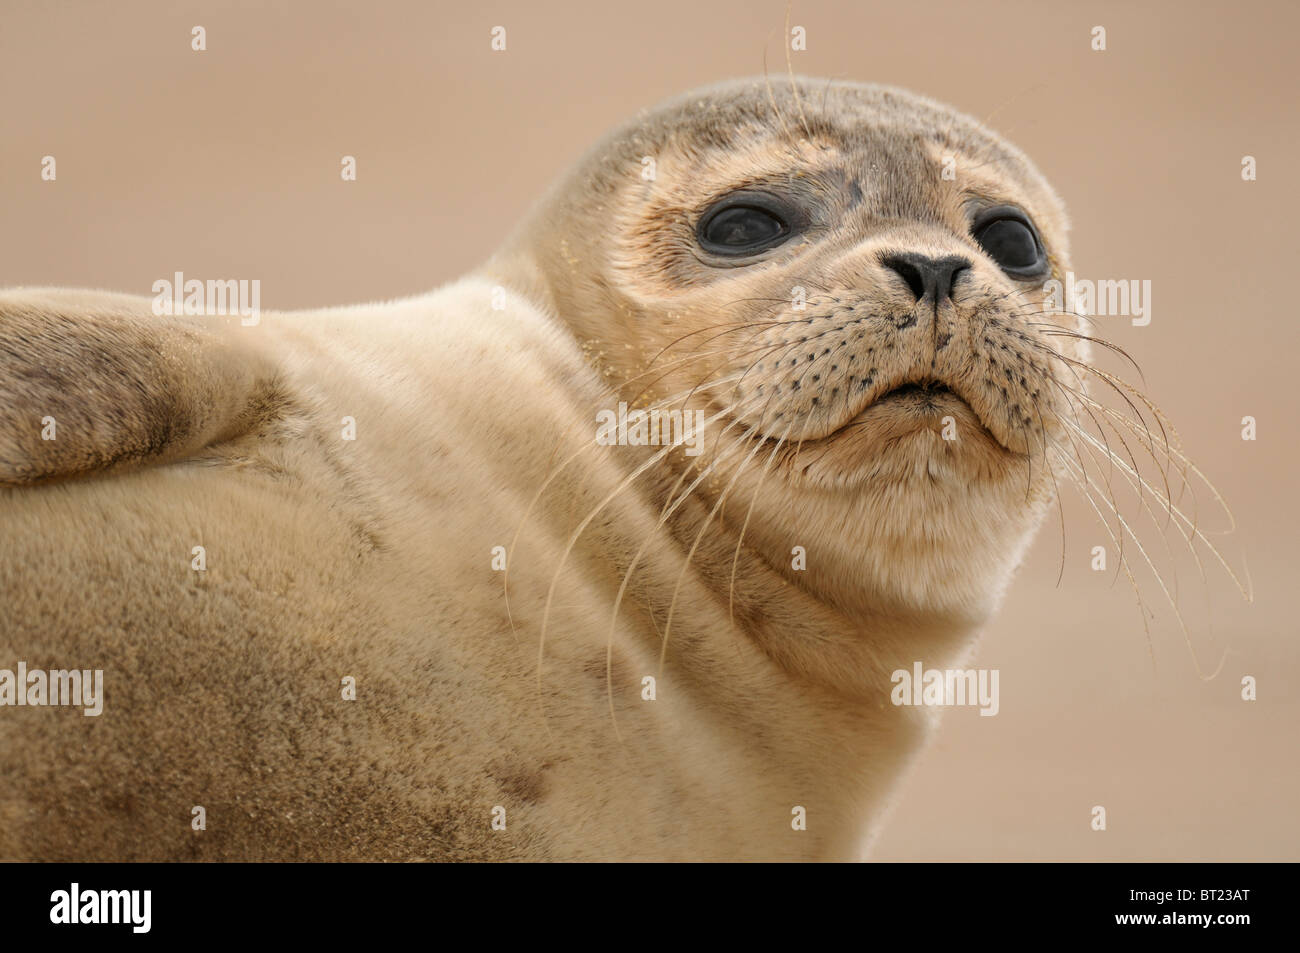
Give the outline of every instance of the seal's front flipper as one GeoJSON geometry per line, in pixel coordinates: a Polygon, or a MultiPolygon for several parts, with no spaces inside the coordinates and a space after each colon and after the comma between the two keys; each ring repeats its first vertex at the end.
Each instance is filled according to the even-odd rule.
{"type": "Polygon", "coordinates": [[[245,432],[273,411],[278,402],[274,365],[258,345],[263,327],[241,327],[238,319],[156,316],[148,299],[101,293],[17,290],[0,293],[0,485],[22,485],[142,464],[174,461],[245,432]]]}

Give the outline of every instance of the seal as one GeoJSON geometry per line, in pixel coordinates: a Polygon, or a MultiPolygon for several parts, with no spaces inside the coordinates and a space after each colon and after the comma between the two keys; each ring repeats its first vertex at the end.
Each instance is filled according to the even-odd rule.
{"type": "Polygon", "coordinates": [[[737,81],[693,92],[633,119],[583,157],[480,270],[432,293],[388,303],[239,319],[157,314],[146,297],[20,288],[0,295],[0,589],[4,603],[0,665],[103,674],[102,713],[90,718],[54,695],[0,675],[0,857],[37,860],[238,859],[859,859],[870,846],[900,776],[929,733],[933,712],[891,703],[891,672],[960,664],[1052,503],[1089,348],[1075,317],[1045,306],[1043,284],[1069,267],[1063,205],[1026,157],[969,117],[897,88],[793,78],[737,81]]]}

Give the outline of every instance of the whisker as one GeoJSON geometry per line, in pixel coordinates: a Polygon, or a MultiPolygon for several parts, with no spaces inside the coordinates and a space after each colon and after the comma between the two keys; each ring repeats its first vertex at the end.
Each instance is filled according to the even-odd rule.
{"type": "MultiPolygon", "coordinates": [[[[1207,676],[1203,673],[1200,663],[1190,639],[1190,635],[1176,601],[1171,594],[1162,576],[1134,531],[1122,515],[1116,512],[1116,518],[1132,540],[1158,583],[1177,620],[1198,676],[1203,681],[1213,680],[1221,671],[1227,657],[1227,650],[1225,650],[1214,672],[1207,676]]],[[[1091,485],[1095,486],[1085,472],[1082,477],[1091,485]]]]}
{"type": "MultiPolygon", "coordinates": [[[[1148,617],[1149,612],[1127,558],[1123,555],[1122,547],[1108,521],[1102,513],[1089,489],[1091,482],[1087,477],[1086,472],[1081,469],[1078,473],[1072,474],[1083,497],[1093,509],[1108,536],[1119,553],[1117,557],[1118,565],[1129,582],[1139,607],[1139,613],[1143,622],[1144,634],[1152,664],[1156,664],[1148,617]]],[[[1073,465],[1066,455],[1063,459],[1068,465],[1073,465]]]]}
{"type": "MultiPolygon", "coordinates": [[[[658,532],[672,515],[686,500],[698,484],[706,478],[712,467],[700,474],[686,491],[675,497],[676,492],[690,472],[689,468],[684,468],[676,483],[667,495],[667,501],[662,509],[658,522],[631,560],[624,574],[614,601],[606,647],[607,700],[612,726],[621,745],[622,737],[618,727],[613,695],[612,674],[612,654],[619,610],[633,573],[658,532]]],[[[741,447],[745,439],[758,429],[756,423],[734,446],[741,447]]],[[[666,645],[666,631],[660,637],[666,645]]],[[[720,458],[714,461],[714,466],[722,462],[720,458]]],[[[659,675],[662,676],[662,657],[659,675]]],[[[758,443],[755,451],[763,444],[758,443]]]]}
{"type": "MultiPolygon", "coordinates": [[[[527,506],[513,537],[507,553],[506,568],[503,572],[503,589],[508,620],[513,636],[518,642],[518,634],[510,608],[508,583],[510,568],[513,563],[513,557],[523,528],[536,505],[549,487],[573,461],[598,444],[595,436],[590,441],[582,445],[561,463],[553,469],[535,493],[527,506]]],[[[679,394],[651,404],[646,410],[664,409],[679,398],[679,394]]]]}
{"type": "Polygon", "coordinates": [[[791,51],[791,39],[790,22],[792,3],[787,3],[783,43],[792,96],[799,111],[802,125],[807,138],[811,139],[812,135],[804,111],[792,68],[791,51]]]}

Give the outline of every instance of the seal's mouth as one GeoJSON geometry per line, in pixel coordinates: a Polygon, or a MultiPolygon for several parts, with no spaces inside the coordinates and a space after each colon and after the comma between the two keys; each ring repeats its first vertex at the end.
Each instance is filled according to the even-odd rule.
{"type": "Polygon", "coordinates": [[[901,381],[878,395],[861,409],[852,422],[859,423],[866,419],[880,420],[882,415],[888,415],[894,428],[930,429],[938,419],[951,415],[971,423],[1005,450],[1012,452],[997,435],[977,406],[956,387],[934,376],[901,381]]]}
{"type": "Polygon", "coordinates": [[[940,381],[932,379],[925,379],[901,384],[881,394],[872,403],[880,403],[890,400],[908,400],[925,403],[938,403],[947,399],[962,399],[955,391],[940,381]]]}

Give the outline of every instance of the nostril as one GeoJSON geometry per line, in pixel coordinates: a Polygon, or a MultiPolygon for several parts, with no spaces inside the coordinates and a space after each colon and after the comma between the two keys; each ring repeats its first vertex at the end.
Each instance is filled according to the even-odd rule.
{"type": "Polygon", "coordinates": [[[972,265],[968,260],[960,258],[954,258],[950,260],[953,266],[949,274],[949,291],[954,286],[963,273],[971,271],[972,265]]]}
{"type": "Polygon", "coordinates": [[[908,286],[917,301],[921,300],[926,294],[926,282],[921,270],[906,257],[895,255],[890,255],[882,258],[881,263],[901,276],[908,286]]]}
{"type": "Polygon", "coordinates": [[[882,255],[880,259],[882,265],[892,270],[902,277],[918,302],[928,295],[932,296],[936,303],[945,298],[951,298],[953,286],[962,273],[973,266],[968,259],[958,256],[935,258],[913,253],[882,255]]]}

